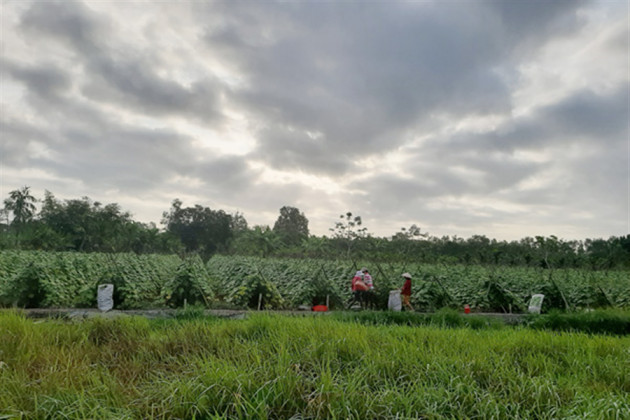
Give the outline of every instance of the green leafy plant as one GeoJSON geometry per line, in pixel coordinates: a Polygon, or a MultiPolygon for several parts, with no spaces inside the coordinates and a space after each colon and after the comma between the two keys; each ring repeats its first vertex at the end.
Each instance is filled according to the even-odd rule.
{"type": "Polygon", "coordinates": [[[171,306],[178,307],[184,306],[184,304],[204,304],[208,307],[213,297],[213,292],[209,282],[209,276],[201,259],[199,256],[186,258],[178,267],[173,278],[165,284],[164,290],[166,302],[171,306]]]}

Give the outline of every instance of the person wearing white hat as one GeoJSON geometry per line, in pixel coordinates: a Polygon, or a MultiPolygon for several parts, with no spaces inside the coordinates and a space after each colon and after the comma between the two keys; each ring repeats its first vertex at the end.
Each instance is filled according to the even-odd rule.
{"type": "Polygon", "coordinates": [[[402,300],[403,305],[407,307],[410,311],[415,311],[410,302],[411,292],[411,278],[412,278],[410,273],[407,272],[402,274],[402,277],[406,279],[403,286],[401,289],[401,294],[402,300]]]}

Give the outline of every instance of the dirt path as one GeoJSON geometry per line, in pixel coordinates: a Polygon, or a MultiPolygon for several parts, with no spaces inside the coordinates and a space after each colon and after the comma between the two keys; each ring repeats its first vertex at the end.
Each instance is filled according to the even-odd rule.
{"type": "MultiPolygon", "coordinates": [[[[80,309],[66,308],[32,308],[30,309],[21,309],[29,318],[48,318],[71,319],[87,319],[96,317],[107,318],[115,318],[123,316],[143,316],[149,318],[172,318],[182,310],[170,309],[130,310],[114,310],[103,312],[95,308],[80,309]]],[[[246,317],[250,314],[259,313],[259,311],[250,310],[208,309],[203,312],[207,315],[233,319],[242,319],[246,317]]],[[[499,319],[508,324],[518,324],[526,314],[481,313],[473,313],[468,316],[477,316],[499,319]]],[[[334,312],[316,312],[305,310],[296,310],[288,311],[260,311],[294,316],[321,316],[334,312]]]]}

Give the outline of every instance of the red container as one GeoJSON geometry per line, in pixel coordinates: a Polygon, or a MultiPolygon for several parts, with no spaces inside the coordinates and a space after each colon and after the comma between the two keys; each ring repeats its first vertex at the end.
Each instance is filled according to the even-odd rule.
{"type": "Polygon", "coordinates": [[[312,307],[312,310],[316,312],[324,312],[328,311],[328,310],[327,306],[323,305],[316,305],[312,307]]]}
{"type": "Polygon", "coordinates": [[[465,314],[469,314],[470,312],[470,307],[467,303],[464,307],[464,310],[465,314]]]}

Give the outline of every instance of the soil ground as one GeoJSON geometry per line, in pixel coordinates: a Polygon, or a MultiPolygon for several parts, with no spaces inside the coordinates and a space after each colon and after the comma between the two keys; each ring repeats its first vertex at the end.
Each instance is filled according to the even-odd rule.
{"type": "MultiPolygon", "coordinates": [[[[149,318],[170,318],[175,317],[179,310],[173,309],[128,310],[112,310],[104,312],[94,308],[79,309],[65,308],[30,308],[28,309],[22,309],[28,317],[33,318],[87,319],[96,317],[109,318],[114,318],[122,316],[143,316],[149,318]]],[[[245,318],[249,314],[263,312],[283,314],[295,316],[322,316],[333,312],[316,312],[307,310],[265,311],[226,309],[206,309],[205,314],[224,318],[241,319],[245,318]]],[[[468,316],[480,316],[499,319],[508,324],[517,324],[526,314],[490,313],[472,313],[468,316]]]]}

